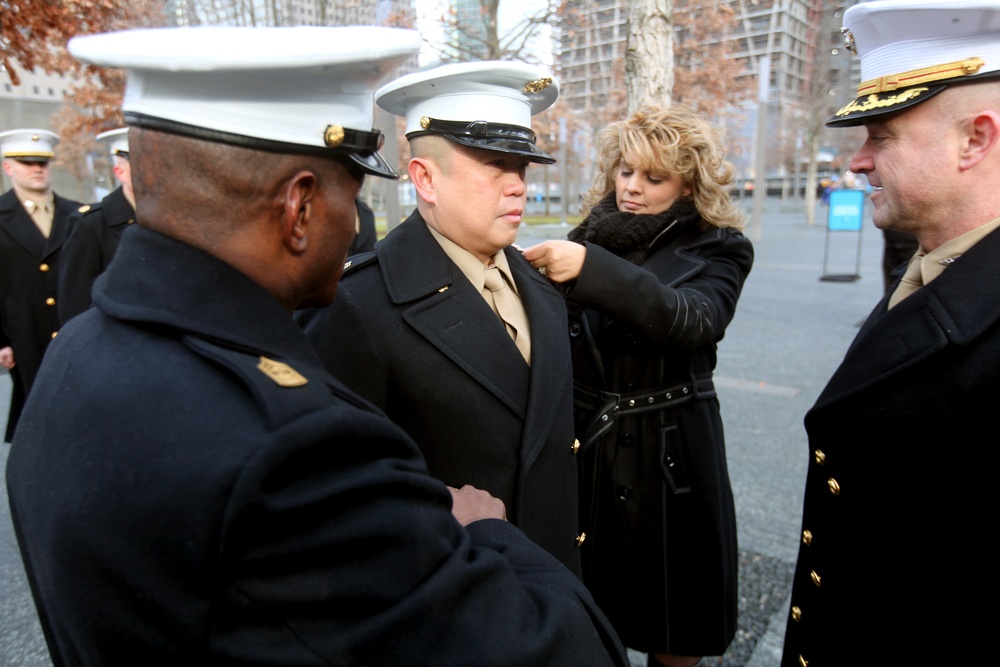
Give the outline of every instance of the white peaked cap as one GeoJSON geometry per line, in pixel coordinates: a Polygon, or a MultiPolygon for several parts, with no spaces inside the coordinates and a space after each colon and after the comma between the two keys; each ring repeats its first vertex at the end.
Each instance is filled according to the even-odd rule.
{"type": "Polygon", "coordinates": [[[1000,76],[1000,0],[880,0],[856,4],[845,11],[843,22],[847,48],[860,57],[862,82],[858,89],[858,97],[826,123],[830,126],[860,125],[867,118],[904,109],[924,101],[951,85],[971,83],[1000,76]]]}
{"type": "Polygon", "coordinates": [[[127,157],[129,152],[128,141],[128,127],[115,129],[98,134],[95,138],[97,142],[102,143],[107,145],[109,154],[113,156],[122,156],[127,157]]]}
{"type": "Polygon", "coordinates": [[[420,38],[417,31],[370,26],[288,28],[194,27],[133,30],[72,38],[69,51],[80,60],[100,66],[126,68],[129,73],[122,107],[128,124],[274,152],[348,156],[371,174],[395,177],[395,173],[378,154],[383,135],[373,129],[373,91],[387,74],[419,50],[420,38]]]}
{"type": "Polygon", "coordinates": [[[476,148],[523,155],[536,162],[550,163],[555,161],[535,146],[535,136],[531,129],[531,117],[552,105],[558,97],[559,85],[552,75],[542,68],[521,62],[500,61],[449,64],[404,76],[383,86],[375,94],[376,103],[387,111],[406,118],[406,133],[409,138],[423,134],[440,134],[457,143],[476,148]]]}
{"type": "Polygon", "coordinates": [[[16,129],[0,133],[0,149],[3,157],[28,162],[47,162],[54,158],[54,148],[60,141],[60,137],[51,131],[40,129],[16,129]]]}

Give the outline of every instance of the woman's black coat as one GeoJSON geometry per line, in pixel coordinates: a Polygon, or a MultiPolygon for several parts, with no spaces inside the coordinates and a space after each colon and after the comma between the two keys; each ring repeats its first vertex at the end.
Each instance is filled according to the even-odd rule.
{"type": "Polygon", "coordinates": [[[714,228],[700,230],[696,213],[656,239],[640,267],[590,242],[580,276],[568,289],[575,374],[577,435],[585,445],[581,455],[582,525],[588,536],[583,546],[585,579],[627,645],[641,650],[688,655],[723,654],[735,633],[737,608],[737,532],[719,406],[712,382],[717,344],[734,315],[736,304],[754,256],[750,242],[737,230],[714,228]]]}

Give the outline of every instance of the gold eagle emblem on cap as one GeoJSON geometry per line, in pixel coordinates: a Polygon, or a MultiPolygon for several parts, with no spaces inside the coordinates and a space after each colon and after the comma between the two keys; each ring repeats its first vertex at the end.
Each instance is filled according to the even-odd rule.
{"type": "Polygon", "coordinates": [[[338,125],[328,125],[324,134],[324,141],[328,147],[335,148],[341,145],[345,137],[344,127],[338,125]]]}
{"type": "Polygon", "coordinates": [[[856,45],[854,37],[851,31],[846,28],[842,28],[841,32],[845,39],[845,48],[850,52],[855,55],[857,55],[856,45]]]}
{"type": "Polygon", "coordinates": [[[295,387],[302,386],[308,383],[307,379],[285,363],[277,361],[261,356],[257,368],[278,385],[284,387],[295,387]]]}
{"type": "Polygon", "coordinates": [[[524,87],[523,92],[527,94],[537,94],[551,85],[553,81],[551,77],[547,77],[535,80],[534,80],[527,83],[524,87]]]}

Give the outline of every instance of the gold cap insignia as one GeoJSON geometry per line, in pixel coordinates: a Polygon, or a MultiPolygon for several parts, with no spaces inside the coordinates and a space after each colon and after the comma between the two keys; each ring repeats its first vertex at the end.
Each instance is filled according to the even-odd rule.
{"type": "Polygon", "coordinates": [[[917,87],[902,92],[898,94],[881,99],[875,94],[868,95],[862,102],[861,98],[852,102],[838,111],[835,115],[837,117],[842,117],[850,114],[870,111],[874,109],[884,109],[908,102],[929,90],[927,87],[917,87]]]}
{"type": "Polygon", "coordinates": [[[855,55],[857,55],[856,45],[854,37],[851,31],[846,28],[842,28],[841,31],[842,34],[845,38],[845,48],[850,52],[855,55]]]}
{"type": "Polygon", "coordinates": [[[31,137],[31,140],[34,141],[39,141],[40,139],[39,135],[35,134],[34,133],[31,137]]]}
{"type": "Polygon", "coordinates": [[[326,129],[324,136],[324,140],[327,146],[334,148],[340,146],[344,139],[345,135],[343,127],[339,125],[329,125],[326,129]]]}
{"type": "Polygon", "coordinates": [[[858,87],[858,96],[894,91],[899,88],[903,88],[976,74],[986,64],[980,57],[974,57],[965,60],[942,64],[885,76],[863,82],[858,87]]]}
{"type": "Polygon", "coordinates": [[[527,94],[537,94],[552,84],[553,81],[551,77],[547,77],[528,82],[522,91],[527,94]]]}
{"type": "Polygon", "coordinates": [[[284,387],[296,387],[306,385],[308,380],[288,365],[284,363],[280,362],[261,356],[260,361],[257,367],[260,370],[278,385],[284,387]]]}
{"type": "Polygon", "coordinates": [[[419,121],[421,128],[426,130],[430,126],[431,122],[430,118],[426,116],[422,116],[419,121]]]}

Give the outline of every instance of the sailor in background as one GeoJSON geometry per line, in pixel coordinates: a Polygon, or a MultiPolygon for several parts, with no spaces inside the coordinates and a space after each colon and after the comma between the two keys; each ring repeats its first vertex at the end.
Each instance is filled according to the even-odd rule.
{"type": "Polygon", "coordinates": [[[69,231],[69,217],[81,204],[53,193],[51,179],[51,164],[59,137],[50,131],[39,129],[18,129],[0,133],[3,169],[13,187],[0,197],[0,365],[9,371],[13,382],[13,391],[4,441],[11,441],[20,413],[33,382],[46,349],[59,330],[58,294],[61,253],[69,231]]]}
{"type": "Polygon", "coordinates": [[[135,222],[135,203],[132,186],[131,166],[129,158],[128,131],[126,126],[97,135],[96,140],[106,147],[111,159],[114,176],[120,185],[96,204],[83,206],[71,217],[70,234],[64,248],[59,287],[59,313],[61,322],[65,322],[90,307],[92,282],[107,268],[115,254],[123,233],[135,222]]]}

